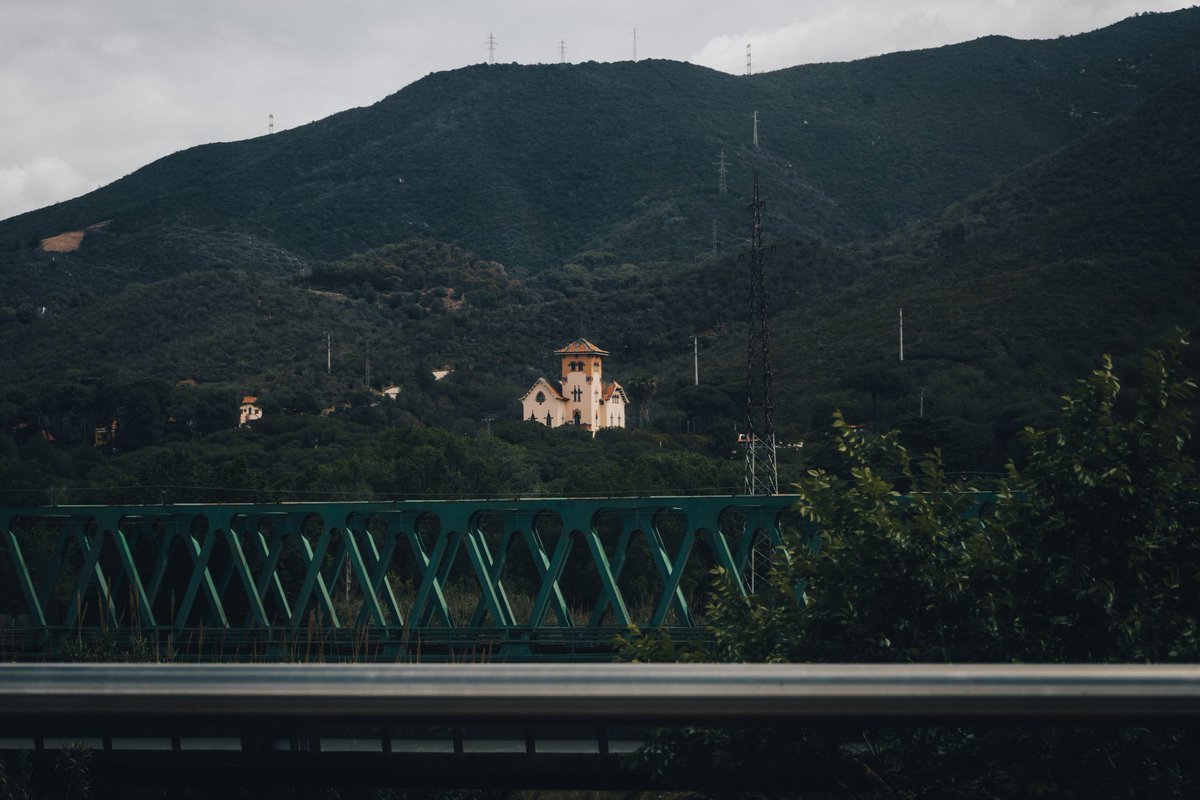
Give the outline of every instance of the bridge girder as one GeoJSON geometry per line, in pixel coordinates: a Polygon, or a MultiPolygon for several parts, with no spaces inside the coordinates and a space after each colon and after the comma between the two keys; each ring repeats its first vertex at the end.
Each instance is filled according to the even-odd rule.
{"type": "Polygon", "coordinates": [[[60,656],[65,641],[86,633],[150,643],[173,657],[307,660],[514,659],[546,657],[601,658],[611,652],[614,636],[629,628],[668,629],[681,640],[704,635],[691,601],[711,567],[721,567],[743,593],[752,582],[744,579],[756,542],[782,544],[782,518],[795,497],[716,497],[611,498],[239,505],[195,505],[0,509],[0,563],[11,575],[10,590],[0,595],[0,617],[6,629],[0,645],[10,658],[60,656]],[[581,600],[579,587],[565,584],[567,572],[590,584],[593,593],[581,600]],[[632,573],[641,575],[636,605],[629,585],[632,573]],[[513,595],[520,584],[523,604],[513,595]]]}

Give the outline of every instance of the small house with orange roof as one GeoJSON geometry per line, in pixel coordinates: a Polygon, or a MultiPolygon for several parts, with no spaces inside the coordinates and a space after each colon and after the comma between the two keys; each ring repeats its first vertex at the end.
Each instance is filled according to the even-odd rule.
{"type": "Polygon", "coordinates": [[[242,399],[240,409],[239,426],[246,426],[251,422],[261,419],[263,415],[263,410],[258,404],[258,397],[246,395],[242,399]]]}
{"type": "Polygon", "coordinates": [[[628,397],[618,382],[603,380],[603,359],[610,354],[582,337],[553,352],[560,357],[561,373],[557,384],[541,376],[522,398],[522,418],[552,427],[575,425],[587,428],[594,433],[601,428],[624,428],[628,397]]]}

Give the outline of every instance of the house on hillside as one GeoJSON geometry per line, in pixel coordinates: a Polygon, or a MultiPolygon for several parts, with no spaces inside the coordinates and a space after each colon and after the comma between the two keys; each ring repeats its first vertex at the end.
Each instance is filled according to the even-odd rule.
{"type": "Polygon", "coordinates": [[[263,415],[263,411],[261,407],[257,405],[258,401],[258,396],[243,396],[240,408],[239,426],[246,426],[251,422],[261,419],[263,415]]]}
{"type": "Polygon", "coordinates": [[[118,425],[118,420],[114,418],[109,424],[95,427],[94,432],[93,447],[100,448],[116,444],[118,425]]]}
{"type": "Polygon", "coordinates": [[[610,354],[585,339],[577,339],[554,353],[561,359],[561,375],[556,384],[543,377],[539,378],[522,398],[522,418],[552,427],[567,425],[583,426],[594,433],[601,428],[624,428],[626,409],[629,401],[623,388],[615,381],[607,382],[603,380],[603,359],[610,354]]]}

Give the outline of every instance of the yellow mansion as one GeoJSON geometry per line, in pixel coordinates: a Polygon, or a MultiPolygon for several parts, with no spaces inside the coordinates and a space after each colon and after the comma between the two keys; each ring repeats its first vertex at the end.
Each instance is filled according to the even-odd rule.
{"type": "Polygon", "coordinates": [[[610,354],[585,339],[580,338],[554,352],[561,357],[561,375],[557,386],[543,377],[538,379],[522,398],[522,418],[554,427],[565,425],[584,426],[594,433],[601,428],[624,428],[628,399],[623,388],[616,382],[605,382],[602,377],[602,359],[610,354]]]}

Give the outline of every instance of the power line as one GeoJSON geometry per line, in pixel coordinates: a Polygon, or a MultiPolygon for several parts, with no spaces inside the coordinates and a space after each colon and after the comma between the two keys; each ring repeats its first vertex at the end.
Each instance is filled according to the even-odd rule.
{"type": "Polygon", "coordinates": [[[495,53],[496,39],[490,32],[487,40],[488,50],[488,64],[495,64],[495,53]]]}
{"type": "Polygon", "coordinates": [[[565,39],[560,39],[560,63],[566,63],[565,54],[565,39]]]}

